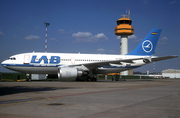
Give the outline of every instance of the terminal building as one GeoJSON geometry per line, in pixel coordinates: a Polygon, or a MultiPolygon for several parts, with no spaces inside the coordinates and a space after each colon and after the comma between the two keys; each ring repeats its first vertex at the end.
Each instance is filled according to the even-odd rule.
{"type": "Polygon", "coordinates": [[[166,69],[168,70],[164,70],[163,69],[162,74],[163,77],[176,78],[180,78],[180,70],[172,69],[166,69]]]}

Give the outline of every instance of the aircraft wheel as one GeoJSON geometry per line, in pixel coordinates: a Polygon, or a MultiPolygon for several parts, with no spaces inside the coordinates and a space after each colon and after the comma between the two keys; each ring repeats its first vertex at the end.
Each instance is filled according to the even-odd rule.
{"type": "Polygon", "coordinates": [[[97,81],[97,78],[93,77],[92,79],[91,77],[91,81],[97,81]]]}

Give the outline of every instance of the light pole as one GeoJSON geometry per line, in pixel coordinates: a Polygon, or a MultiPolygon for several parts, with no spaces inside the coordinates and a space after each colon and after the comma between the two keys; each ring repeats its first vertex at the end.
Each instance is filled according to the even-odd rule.
{"type": "Polygon", "coordinates": [[[49,24],[51,23],[47,23],[45,22],[44,24],[46,28],[46,31],[45,38],[46,36],[45,41],[45,52],[47,52],[47,26],[51,25],[49,24]]]}

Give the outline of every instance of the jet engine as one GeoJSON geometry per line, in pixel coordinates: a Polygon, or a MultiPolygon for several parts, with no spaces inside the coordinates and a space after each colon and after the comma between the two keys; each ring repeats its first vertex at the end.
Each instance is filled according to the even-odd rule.
{"type": "Polygon", "coordinates": [[[71,79],[69,78],[74,78],[74,79],[78,77],[82,76],[83,72],[78,70],[77,68],[69,67],[62,67],[58,68],[58,78],[61,79],[69,79],[67,78],[71,79]]]}
{"type": "Polygon", "coordinates": [[[150,63],[151,61],[151,57],[145,57],[143,60],[144,63],[150,63]]]}

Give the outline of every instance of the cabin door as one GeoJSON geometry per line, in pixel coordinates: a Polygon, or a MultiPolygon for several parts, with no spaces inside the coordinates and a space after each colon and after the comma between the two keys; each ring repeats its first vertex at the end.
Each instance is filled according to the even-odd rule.
{"type": "Polygon", "coordinates": [[[71,58],[71,64],[74,65],[75,63],[75,59],[73,58],[71,58]]]}
{"type": "Polygon", "coordinates": [[[30,55],[24,55],[24,64],[29,64],[30,62],[30,55]]]}

